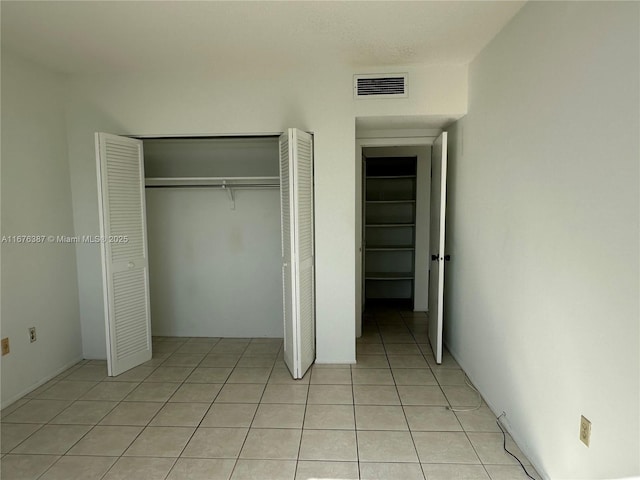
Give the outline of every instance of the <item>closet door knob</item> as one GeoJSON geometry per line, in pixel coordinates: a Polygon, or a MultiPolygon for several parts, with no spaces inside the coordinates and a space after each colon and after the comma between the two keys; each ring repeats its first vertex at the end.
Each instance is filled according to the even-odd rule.
{"type": "Polygon", "coordinates": [[[130,269],[134,268],[135,266],[134,262],[130,262],[132,261],[128,262],[127,267],[130,269]]]}
{"type": "Polygon", "coordinates": [[[431,260],[434,261],[438,261],[438,255],[432,254],[431,256],[431,260]]]}

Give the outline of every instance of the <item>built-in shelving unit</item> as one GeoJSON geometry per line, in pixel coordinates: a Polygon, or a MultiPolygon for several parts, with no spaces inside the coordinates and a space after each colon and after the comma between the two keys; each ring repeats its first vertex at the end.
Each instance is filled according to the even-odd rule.
{"type": "Polygon", "coordinates": [[[371,158],[366,160],[365,194],[364,205],[365,230],[364,234],[365,242],[365,300],[395,299],[413,300],[414,283],[416,200],[416,157],[392,157],[390,158],[371,158]]]}

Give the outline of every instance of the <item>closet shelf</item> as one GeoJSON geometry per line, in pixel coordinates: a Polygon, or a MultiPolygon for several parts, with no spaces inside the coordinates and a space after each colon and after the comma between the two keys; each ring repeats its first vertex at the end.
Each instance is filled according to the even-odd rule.
{"type": "Polygon", "coordinates": [[[368,204],[415,204],[416,200],[412,199],[409,199],[405,200],[366,200],[367,205],[368,204]]]}
{"type": "Polygon", "coordinates": [[[365,225],[368,229],[369,227],[384,228],[405,227],[411,227],[415,226],[415,223],[368,223],[365,225]]]}
{"type": "Polygon", "coordinates": [[[366,272],[365,275],[365,280],[414,280],[414,274],[410,272],[366,272]]]}
{"type": "Polygon", "coordinates": [[[377,246],[369,246],[365,247],[365,251],[412,251],[416,249],[412,246],[400,245],[381,245],[377,246]]]}
{"type": "Polygon", "coordinates": [[[149,177],[145,178],[145,187],[203,187],[226,188],[279,188],[281,179],[277,176],[263,176],[261,177],[149,177]]]}
{"type": "Polygon", "coordinates": [[[415,179],[417,175],[368,175],[366,176],[367,180],[376,179],[415,179]]]}

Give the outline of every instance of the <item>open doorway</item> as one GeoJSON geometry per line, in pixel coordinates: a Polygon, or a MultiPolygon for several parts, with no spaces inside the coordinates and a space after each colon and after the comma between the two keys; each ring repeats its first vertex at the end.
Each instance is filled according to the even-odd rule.
{"type": "Polygon", "coordinates": [[[358,142],[360,164],[358,196],[360,242],[358,264],[359,285],[357,335],[362,333],[362,315],[372,311],[407,312],[424,312],[428,311],[430,186],[431,152],[430,139],[410,139],[415,144],[403,145],[401,141],[406,139],[377,139],[372,146],[367,140],[358,142]],[[388,141],[388,145],[378,143],[388,141]]]}

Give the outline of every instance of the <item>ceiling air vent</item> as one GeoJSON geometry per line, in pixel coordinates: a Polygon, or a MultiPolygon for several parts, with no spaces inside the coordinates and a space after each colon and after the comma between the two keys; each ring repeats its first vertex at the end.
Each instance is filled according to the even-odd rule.
{"type": "Polygon", "coordinates": [[[399,73],[397,74],[384,74],[354,75],[354,94],[355,98],[363,99],[368,98],[405,98],[408,96],[407,91],[407,73],[399,73]]]}

